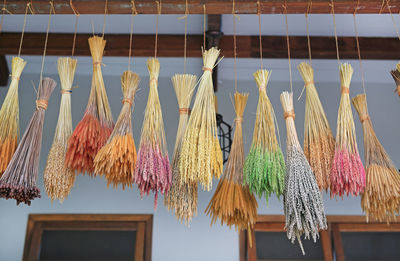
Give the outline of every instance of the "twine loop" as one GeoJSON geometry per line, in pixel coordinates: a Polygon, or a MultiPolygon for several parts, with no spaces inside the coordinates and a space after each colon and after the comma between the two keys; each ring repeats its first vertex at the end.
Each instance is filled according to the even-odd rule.
{"type": "Polygon", "coordinates": [[[98,65],[105,66],[105,64],[100,60],[96,61],[93,61],[93,65],[98,65]]]}
{"type": "Polygon", "coordinates": [[[152,84],[150,83],[155,82],[156,85],[158,83],[158,79],[154,78],[151,78],[149,83],[152,84]]]}
{"type": "Polygon", "coordinates": [[[345,86],[342,85],[341,88],[341,93],[344,94],[349,94],[349,87],[345,86]]]}
{"type": "Polygon", "coordinates": [[[179,108],[179,114],[182,115],[180,114],[185,114],[190,115],[191,111],[191,109],[189,108],[179,108]]]}
{"type": "Polygon", "coordinates": [[[241,117],[237,117],[234,119],[235,123],[242,123],[243,122],[243,118],[241,117]]]}
{"type": "Polygon", "coordinates": [[[310,85],[313,85],[314,83],[314,81],[309,81],[305,82],[304,86],[307,87],[310,85]]]}
{"type": "Polygon", "coordinates": [[[360,119],[361,123],[365,123],[363,122],[370,119],[370,118],[368,114],[369,113],[363,113],[365,114],[360,114],[360,119]]]}
{"type": "Polygon", "coordinates": [[[19,81],[20,79],[20,77],[16,76],[10,75],[12,80],[16,80],[19,81]]]}
{"type": "Polygon", "coordinates": [[[202,69],[204,71],[208,71],[212,73],[212,70],[214,69],[206,67],[203,66],[202,69]]]}
{"type": "Polygon", "coordinates": [[[266,92],[266,85],[267,84],[263,83],[259,86],[259,91],[261,91],[266,92]]]}
{"type": "Polygon", "coordinates": [[[48,101],[46,100],[42,100],[38,99],[40,100],[36,100],[36,105],[37,109],[41,109],[39,108],[46,110],[48,106],[48,101]]]}
{"type": "Polygon", "coordinates": [[[123,98],[122,100],[122,104],[128,103],[131,107],[133,104],[133,100],[130,98],[123,98]]]}
{"type": "Polygon", "coordinates": [[[61,94],[71,94],[72,93],[72,89],[63,89],[59,92],[61,92],[61,94]]]}
{"type": "Polygon", "coordinates": [[[290,117],[294,119],[293,120],[295,119],[295,114],[294,110],[289,110],[291,111],[285,111],[284,114],[284,118],[285,120],[290,117]]]}

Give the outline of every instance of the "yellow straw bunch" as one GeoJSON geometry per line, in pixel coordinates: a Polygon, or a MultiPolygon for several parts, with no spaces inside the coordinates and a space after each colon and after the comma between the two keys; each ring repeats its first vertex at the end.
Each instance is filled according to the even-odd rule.
{"type": "Polygon", "coordinates": [[[366,214],[367,222],[370,216],[371,217],[377,220],[390,222],[400,210],[400,175],[382,145],[377,138],[370,118],[368,112],[366,98],[366,94],[360,94],[353,98],[352,102],[358,114],[363,127],[364,139],[364,144],[366,175],[366,186],[362,198],[361,205],[366,214]]]}
{"type": "Polygon", "coordinates": [[[77,60],[70,58],[58,58],[58,69],[61,85],[61,98],[59,115],[54,137],[52,146],[51,147],[44,172],[44,183],[46,192],[52,201],[58,199],[61,203],[68,196],[74,184],[75,178],[73,171],[65,167],[64,163],[68,145],[68,141],[73,132],[71,112],[71,95],[73,82],[77,64],[77,60]]]}
{"type": "Polygon", "coordinates": [[[396,66],[396,69],[391,71],[391,74],[396,84],[396,88],[395,91],[400,97],[400,64],[399,62],[396,66]]]}
{"type": "Polygon", "coordinates": [[[308,160],[316,178],[316,180],[320,190],[328,190],[330,186],[330,171],[335,149],[335,141],[328,121],[326,117],[324,109],[320,101],[318,93],[314,84],[314,71],[310,64],[303,62],[298,67],[301,75],[305,83],[306,97],[304,132],[304,152],[308,160]]]}
{"type": "Polygon", "coordinates": [[[182,180],[185,182],[200,182],[204,190],[210,191],[212,185],[212,181],[213,177],[219,177],[223,168],[222,154],[217,134],[216,115],[215,110],[213,84],[212,81],[212,70],[220,53],[219,49],[214,47],[203,52],[203,74],[201,78],[193,108],[183,140],[182,149],[179,165],[182,180]]]}
{"type": "Polygon", "coordinates": [[[221,224],[227,224],[230,228],[233,224],[238,231],[245,229],[251,230],[257,219],[257,211],[258,205],[253,193],[251,193],[248,186],[243,184],[244,150],[242,128],[243,115],[246,105],[248,97],[248,93],[242,94],[236,92],[234,96],[235,103],[234,105],[236,114],[235,123],[235,132],[231,150],[224,173],[219,182],[216,190],[205,212],[212,217],[211,225],[215,223],[217,219],[221,219],[221,224]]]}
{"type": "Polygon", "coordinates": [[[196,182],[186,182],[181,179],[181,175],[179,167],[179,159],[181,155],[182,142],[185,131],[186,131],[190,113],[190,105],[194,91],[197,78],[195,75],[185,74],[177,74],[172,77],[172,81],[178,101],[179,109],[179,121],[173,158],[171,167],[172,169],[172,184],[168,193],[164,198],[164,204],[167,206],[168,210],[174,209],[176,217],[179,221],[184,222],[187,226],[192,219],[193,216],[197,214],[197,208],[198,186],[196,182]]]}
{"type": "Polygon", "coordinates": [[[123,103],[121,111],[114,128],[105,146],[100,149],[94,160],[95,173],[98,175],[104,175],[107,180],[108,185],[113,184],[114,188],[117,188],[120,183],[125,190],[125,186],[131,187],[133,182],[134,174],[134,170],[136,163],[136,149],[133,136],[132,127],[131,114],[134,103],[134,97],[136,93],[140,79],[138,75],[130,71],[125,71],[121,78],[121,82],[123,97],[122,103],[123,103]]]}
{"type": "Polygon", "coordinates": [[[0,110],[0,177],[7,167],[16,149],[18,144],[19,132],[19,109],[18,88],[19,80],[26,63],[22,58],[18,57],[12,57],[12,67],[11,82],[6,96],[3,102],[2,106],[0,110]]]}

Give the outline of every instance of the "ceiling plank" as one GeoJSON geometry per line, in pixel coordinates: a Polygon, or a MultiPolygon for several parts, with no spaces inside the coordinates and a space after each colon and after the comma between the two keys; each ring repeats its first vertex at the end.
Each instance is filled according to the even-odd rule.
{"type": "MultiPolygon", "coordinates": [[[[400,60],[400,43],[399,38],[359,37],[362,59],[395,60],[400,60]]],[[[157,56],[162,57],[183,57],[184,35],[159,35],[157,56]]],[[[336,59],[336,51],[334,37],[327,37],[311,36],[311,42],[312,58],[317,59],[336,59]]],[[[73,34],[64,34],[50,33],[47,50],[47,55],[66,56],[71,55],[71,51],[73,39],[73,34]]],[[[263,58],[287,58],[286,36],[263,36],[263,58]]],[[[104,56],[128,56],[129,46],[129,34],[108,34],[104,36],[107,41],[104,56]]],[[[237,53],[239,58],[259,58],[259,41],[258,36],[237,36],[237,53]]],[[[45,33],[25,33],[21,55],[42,55],[45,38],[45,33]]],[[[140,57],[154,56],[154,35],[135,35],[133,37],[133,44],[132,55],[140,57]]],[[[14,55],[18,53],[21,33],[0,33],[0,55],[14,55]]],[[[358,59],[355,37],[338,37],[340,57],[344,59],[358,59]]],[[[290,36],[291,58],[308,58],[307,38],[303,36],[290,36]]],[[[201,57],[201,48],[203,41],[203,35],[188,35],[187,42],[187,57],[201,57]]],[[[77,34],[75,56],[90,56],[88,41],[89,34],[77,34]]],[[[220,38],[219,46],[222,51],[220,56],[233,57],[233,35],[225,35],[220,38]]]]}
{"type": "MultiPolygon", "coordinates": [[[[189,14],[203,14],[203,3],[206,3],[206,9],[208,14],[232,14],[232,0],[189,0],[189,14]]],[[[104,0],[74,0],[73,5],[80,14],[104,14],[104,0]]],[[[386,3],[382,9],[382,0],[363,0],[359,2],[358,13],[389,13],[386,3]]],[[[162,0],[162,14],[185,14],[185,5],[183,0],[162,0]]],[[[131,5],[129,1],[113,0],[108,1],[108,14],[131,14],[131,5]]],[[[282,6],[283,0],[261,0],[261,11],[265,14],[277,14],[282,13],[282,6]]],[[[235,7],[237,13],[246,14],[257,14],[257,1],[239,0],[235,0],[235,7]]],[[[157,14],[156,4],[154,0],[135,0],[136,8],[139,14],[157,14]]],[[[335,13],[344,13],[353,14],[357,1],[353,0],[335,0],[334,4],[335,8],[335,13]]],[[[304,13],[307,8],[309,0],[287,0],[287,9],[288,13],[304,13]]],[[[312,13],[331,13],[330,1],[326,0],[312,0],[312,13]]],[[[7,3],[7,9],[14,14],[24,14],[27,0],[15,0],[7,3]]],[[[54,2],[56,14],[74,14],[68,0],[59,0],[54,2]]],[[[49,1],[45,0],[34,0],[32,6],[35,14],[49,14],[49,1]]],[[[383,2],[385,3],[389,2],[392,12],[397,14],[400,10],[400,0],[392,0],[383,2]]]]}

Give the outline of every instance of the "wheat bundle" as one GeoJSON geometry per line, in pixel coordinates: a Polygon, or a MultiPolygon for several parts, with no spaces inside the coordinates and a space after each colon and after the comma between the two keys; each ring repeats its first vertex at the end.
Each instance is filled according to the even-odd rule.
{"type": "Polygon", "coordinates": [[[150,77],[149,87],[150,87],[148,99],[145,111],[144,121],[142,128],[140,144],[137,162],[134,175],[134,182],[138,185],[141,195],[146,194],[148,195],[151,190],[155,193],[154,208],[157,208],[158,193],[161,192],[161,194],[167,193],[171,185],[171,172],[164,130],[164,126],[160,102],[157,88],[160,66],[159,60],[156,58],[151,58],[147,60],[147,65],[150,77]]]}
{"type": "Polygon", "coordinates": [[[396,213],[398,214],[400,210],[400,177],[399,173],[392,162],[390,158],[376,136],[372,123],[368,113],[366,98],[366,94],[360,94],[353,98],[352,101],[353,105],[357,111],[363,127],[364,141],[364,151],[366,174],[366,184],[361,203],[362,208],[366,212],[367,220],[371,217],[380,221],[389,221],[395,217],[396,213]]]}
{"type": "Polygon", "coordinates": [[[61,85],[61,98],[59,115],[52,146],[49,152],[46,165],[44,172],[44,179],[45,191],[52,201],[58,199],[61,203],[68,196],[73,186],[75,179],[75,175],[70,169],[66,168],[64,163],[69,139],[73,131],[71,112],[71,100],[72,86],[78,60],[66,57],[58,59],[58,69],[61,85]]]}
{"type": "Polygon", "coordinates": [[[395,92],[400,96],[400,64],[399,62],[396,66],[396,69],[391,71],[391,74],[395,82],[396,86],[395,92]]]}
{"type": "Polygon", "coordinates": [[[69,140],[68,148],[65,162],[66,166],[77,173],[86,173],[92,176],[94,173],[94,158],[99,150],[104,146],[113,129],[114,124],[104,84],[101,68],[102,62],[102,58],[106,42],[102,37],[94,36],[88,40],[91,53],[93,60],[93,74],[89,99],[84,116],[75,129],[69,140]]]}
{"type": "Polygon", "coordinates": [[[18,88],[19,80],[26,63],[22,58],[18,57],[12,57],[12,67],[11,82],[7,93],[0,110],[0,177],[7,167],[16,149],[18,144],[19,128],[19,109],[18,88]]]}
{"type": "Polygon", "coordinates": [[[197,214],[198,186],[196,182],[184,182],[181,178],[179,166],[179,160],[181,153],[182,142],[184,134],[186,130],[189,119],[190,109],[189,109],[195,87],[197,77],[195,75],[185,74],[177,74],[172,77],[173,84],[177,98],[179,107],[179,121],[172,163],[171,167],[172,171],[172,184],[170,189],[164,198],[164,204],[167,206],[168,210],[174,209],[176,218],[187,225],[189,224],[193,216],[197,214]]]}
{"type": "Polygon", "coordinates": [[[335,151],[330,178],[331,182],[331,196],[339,195],[340,196],[352,194],[357,196],[364,191],[365,183],[365,171],[359,155],[356,139],[355,127],[350,103],[349,90],[353,69],[350,64],[345,64],[340,65],[341,91],[341,96],[338,114],[337,125],[337,130],[335,147],[335,151]]]}
{"type": "Polygon", "coordinates": [[[113,130],[105,146],[101,148],[94,159],[95,173],[99,175],[104,175],[107,180],[108,185],[113,184],[114,188],[117,188],[120,183],[125,190],[125,186],[131,187],[133,180],[136,161],[136,149],[133,136],[132,127],[131,114],[134,103],[134,97],[136,93],[140,79],[138,75],[130,71],[125,71],[121,78],[122,94],[123,92],[122,108],[113,130]]]}
{"type": "Polygon", "coordinates": [[[277,140],[275,128],[275,114],[271,103],[267,95],[266,90],[270,75],[270,71],[266,70],[259,70],[253,74],[259,89],[259,96],[256,114],[256,118],[253,135],[253,139],[249,153],[246,158],[244,166],[244,182],[249,186],[250,190],[255,192],[260,198],[264,192],[267,202],[270,195],[274,192],[278,197],[283,194],[284,186],[284,182],[285,166],[283,154],[277,140]]]}
{"type": "Polygon", "coordinates": [[[36,101],[36,109],[23,135],[9,164],[0,180],[0,196],[7,199],[12,198],[16,200],[18,204],[22,202],[29,205],[33,199],[40,196],[40,191],[37,185],[37,180],[42,140],[42,133],[45,114],[50,96],[56,85],[56,82],[50,78],[44,78],[40,83],[38,90],[38,97],[36,101]]]}
{"type": "Polygon", "coordinates": [[[286,227],[288,237],[292,243],[297,239],[304,255],[304,250],[301,241],[302,234],[304,234],[306,239],[310,239],[311,236],[315,243],[321,229],[326,229],[327,226],[323,203],[322,196],[311,168],[306,158],[298,140],[297,133],[294,120],[295,116],[293,104],[293,93],[283,92],[280,97],[284,113],[284,117],[286,122],[287,132],[287,144],[286,167],[284,202],[284,209],[286,220],[285,229],[286,227]]]}
{"type": "Polygon", "coordinates": [[[214,95],[212,79],[212,70],[217,60],[220,53],[219,49],[213,47],[208,50],[203,52],[203,74],[201,78],[192,111],[184,137],[182,145],[182,150],[179,165],[182,180],[185,182],[200,182],[204,190],[210,191],[212,185],[212,181],[213,177],[219,177],[223,168],[222,152],[220,146],[217,134],[216,114],[215,109],[214,95]]]}
{"type": "Polygon", "coordinates": [[[320,190],[328,190],[330,186],[330,174],[335,147],[335,141],[328,121],[326,117],[325,112],[319,98],[318,93],[314,84],[314,71],[310,64],[303,62],[298,66],[301,75],[305,83],[306,97],[304,132],[304,152],[308,160],[316,178],[320,190]]]}
{"type": "Polygon", "coordinates": [[[258,205],[253,193],[251,193],[248,186],[243,184],[244,150],[242,128],[243,115],[246,105],[248,97],[248,94],[243,94],[236,92],[234,95],[234,104],[236,116],[235,121],[235,131],[231,149],[225,170],[219,182],[216,190],[212,198],[205,211],[212,219],[211,224],[214,224],[219,217],[222,225],[224,223],[230,227],[234,225],[238,231],[245,229],[251,229],[255,223],[257,218],[257,211],[258,205]]]}

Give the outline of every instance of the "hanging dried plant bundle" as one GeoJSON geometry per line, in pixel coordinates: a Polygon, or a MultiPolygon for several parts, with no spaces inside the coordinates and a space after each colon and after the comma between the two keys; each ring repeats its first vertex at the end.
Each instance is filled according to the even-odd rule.
{"type": "Polygon", "coordinates": [[[396,86],[395,92],[400,96],[400,64],[399,62],[396,66],[396,69],[391,71],[391,74],[395,82],[396,86]]]}
{"type": "Polygon", "coordinates": [[[267,202],[270,195],[274,192],[278,197],[283,194],[284,186],[285,164],[282,152],[277,140],[275,128],[275,114],[271,103],[266,92],[266,88],[270,75],[270,71],[266,70],[259,70],[253,74],[259,89],[259,97],[256,115],[252,144],[244,165],[244,175],[245,183],[250,186],[250,190],[255,192],[260,198],[264,192],[267,202]]]}
{"type": "Polygon", "coordinates": [[[319,98],[318,93],[314,84],[314,70],[309,64],[302,62],[298,67],[299,70],[305,83],[306,97],[304,132],[304,152],[308,160],[316,178],[320,190],[328,190],[330,186],[330,174],[335,147],[335,141],[328,121],[326,117],[325,112],[319,98]]]}
{"type": "Polygon", "coordinates": [[[371,217],[377,220],[389,222],[392,219],[400,212],[400,175],[390,158],[376,136],[371,120],[368,114],[366,98],[366,94],[360,94],[353,98],[352,102],[358,114],[363,127],[366,174],[366,186],[362,198],[361,205],[366,214],[367,220],[371,217]]]}
{"type": "Polygon", "coordinates": [[[220,146],[217,134],[216,115],[215,110],[214,95],[212,79],[212,70],[220,53],[219,49],[213,47],[206,51],[203,51],[203,74],[201,78],[193,108],[184,137],[182,145],[182,150],[179,165],[182,180],[185,182],[200,182],[204,190],[211,190],[213,177],[219,178],[223,168],[222,152],[220,146]]]}
{"type": "Polygon", "coordinates": [[[161,192],[161,194],[167,193],[171,185],[172,180],[165,135],[164,130],[164,126],[160,102],[157,88],[160,66],[159,60],[156,58],[151,58],[147,60],[147,66],[149,71],[150,79],[149,83],[150,87],[149,93],[142,130],[137,162],[134,177],[134,182],[138,185],[141,195],[146,194],[148,195],[151,191],[155,193],[154,208],[157,208],[158,193],[161,192]]]}
{"type": "Polygon", "coordinates": [[[242,131],[243,114],[247,103],[248,95],[236,92],[234,95],[235,104],[234,105],[236,114],[235,123],[235,132],[231,149],[225,170],[219,182],[216,190],[205,212],[212,217],[211,224],[213,224],[219,219],[221,220],[221,224],[227,224],[230,228],[233,224],[238,231],[245,229],[251,230],[257,219],[257,211],[258,205],[253,193],[251,193],[248,186],[243,184],[244,150],[242,131]]]}
{"type": "Polygon", "coordinates": [[[44,78],[41,82],[38,89],[38,98],[36,101],[36,109],[18,146],[8,166],[0,180],[0,197],[8,199],[12,198],[16,200],[17,204],[24,203],[30,205],[32,199],[40,196],[40,191],[37,185],[37,180],[42,140],[42,134],[45,112],[47,108],[49,98],[57,83],[52,78],[44,78]]]}
{"type": "Polygon", "coordinates": [[[341,91],[341,96],[338,114],[337,125],[337,129],[334,158],[333,160],[331,174],[331,196],[335,196],[338,195],[342,197],[344,194],[349,195],[349,194],[357,196],[364,191],[365,183],[365,171],[359,155],[356,139],[355,127],[350,103],[349,90],[353,69],[350,64],[345,63],[340,65],[341,91]]]}
{"type": "Polygon", "coordinates": [[[75,174],[70,169],[66,168],[64,163],[69,139],[73,130],[71,112],[71,100],[72,86],[78,60],[66,57],[58,59],[58,72],[60,77],[61,87],[61,98],[59,115],[53,142],[47,160],[46,166],[44,172],[44,183],[46,192],[52,201],[58,199],[61,203],[68,196],[74,184],[75,178],[75,174]]]}
{"type": "Polygon", "coordinates": [[[280,97],[284,113],[284,117],[286,122],[287,132],[287,144],[286,167],[284,202],[284,209],[286,220],[285,228],[288,236],[292,243],[297,239],[304,255],[305,253],[301,241],[301,237],[304,233],[306,239],[312,238],[315,242],[319,235],[319,229],[327,229],[326,217],[324,211],[322,196],[311,168],[306,158],[298,140],[297,133],[294,120],[295,116],[293,104],[293,93],[283,92],[280,97]]]}
{"type": "Polygon", "coordinates": [[[177,132],[173,158],[171,167],[172,169],[172,184],[170,189],[164,198],[164,204],[167,206],[168,210],[174,209],[176,218],[187,225],[191,222],[193,216],[198,214],[197,213],[198,186],[196,182],[184,182],[181,178],[179,166],[179,159],[181,154],[182,140],[188,124],[190,111],[190,105],[194,91],[197,77],[195,75],[185,74],[177,74],[172,77],[173,84],[177,98],[179,107],[179,123],[177,132]]]}
{"type": "Polygon", "coordinates": [[[7,167],[16,149],[18,144],[19,128],[19,109],[18,88],[19,80],[26,63],[22,58],[18,57],[12,57],[12,67],[11,82],[6,96],[3,102],[2,106],[0,110],[0,177],[7,167]]]}
{"type": "Polygon", "coordinates": [[[95,173],[99,175],[104,175],[107,180],[108,185],[113,184],[114,188],[117,188],[121,183],[124,190],[126,186],[131,187],[133,182],[135,165],[136,163],[136,149],[133,136],[132,127],[131,114],[134,103],[134,97],[136,93],[140,79],[138,75],[130,71],[125,71],[121,77],[121,81],[123,97],[122,101],[123,105],[113,131],[110,136],[105,146],[101,148],[94,159],[95,173]]]}
{"type": "Polygon", "coordinates": [[[104,146],[113,129],[114,125],[113,119],[106,92],[102,75],[101,67],[102,63],[102,58],[106,42],[102,37],[94,36],[88,39],[91,53],[93,60],[93,73],[91,90],[87,107],[84,115],[81,121],[79,122],[70,138],[65,162],[66,166],[77,173],[85,173],[85,172],[91,176],[94,174],[94,158],[99,150],[104,146]]]}

